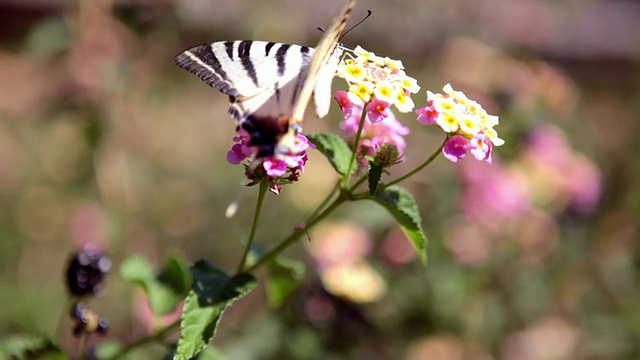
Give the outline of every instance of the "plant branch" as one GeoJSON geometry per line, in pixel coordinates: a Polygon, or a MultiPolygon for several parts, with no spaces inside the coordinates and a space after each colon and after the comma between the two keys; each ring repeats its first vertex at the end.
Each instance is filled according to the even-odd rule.
{"type": "Polygon", "coordinates": [[[382,185],[382,188],[388,187],[403,181],[419,172],[435,160],[436,157],[441,153],[444,145],[449,138],[445,138],[445,139],[441,146],[423,163],[408,173],[388,183],[382,185]]]}
{"type": "Polygon", "coordinates": [[[139,347],[153,342],[162,340],[176,329],[180,324],[180,319],[179,319],[164,328],[146,337],[141,338],[134,342],[128,345],[123,348],[117,353],[106,360],[115,360],[124,357],[125,355],[139,347]]]}
{"type": "Polygon", "coordinates": [[[310,221],[305,226],[296,230],[284,240],[282,243],[259,259],[258,261],[248,268],[244,270],[244,272],[251,273],[261,266],[273,259],[292,244],[305,232],[306,232],[340,206],[345,200],[345,199],[342,195],[335,200],[324,210],[314,218],[310,218],[310,221]]]}
{"type": "Polygon", "coordinates": [[[237,273],[241,273],[253,243],[259,220],[264,199],[268,186],[267,182],[263,180],[260,182],[258,198],[257,200],[249,236],[242,258],[237,269],[237,273]]]}

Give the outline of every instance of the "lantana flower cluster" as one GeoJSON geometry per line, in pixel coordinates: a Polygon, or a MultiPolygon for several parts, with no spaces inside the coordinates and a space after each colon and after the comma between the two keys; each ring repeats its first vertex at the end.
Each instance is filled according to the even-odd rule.
{"type": "MultiPolygon", "coordinates": [[[[284,154],[269,156],[261,160],[256,160],[247,166],[246,171],[246,176],[251,180],[258,181],[265,176],[271,183],[270,191],[277,194],[280,192],[280,185],[297,181],[304,171],[304,167],[308,159],[306,151],[310,148],[315,148],[315,145],[308,140],[303,134],[298,133],[291,154],[284,154]],[[256,161],[260,161],[260,163],[255,163],[256,161]]],[[[233,139],[235,143],[227,154],[227,160],[233,164],[241,164],[245,159],[253,157],[254,149],[249,145],[250,137],[244,130],[240,128],[237,135],[233,139]]]]}
{"type": "Polygon", "coordinates": [[[493,146],[501,146],[505,141],[500,139],[493,127],[499,124],[497,116],[488,115],[481,105],[474,101],[467,98],[462,92],[454,90],[450,84],[446,84],[443,88],[444,94],[437,94],[427,91],[427,106],[415,110],[418,115],[417,121],[424,124],[436,124],[450,136],[443,149],[443,154],[448,160],[455,162],[464,157],[468,150],[478,160],[491,163],[491,158],[493,146]]]}
{"type": "Polygon", "coordinates": [[[404,67],[401,61],[379,56],[358,46],[352,51],[346,53],[348,58],[341,62],[338,67],[337,75],[346,80],[349,86],[347,97],[338,99],[345,113],[345,117],[351,116],[353,104],[361,106],[365,106],[370,120],[375,123],[389,116],[388,108],[393,105],[401,112],[405,113],[413,110],[414,104],[410,96],[411,93],[417,93],[420,89],[415,79],[407,75],[404,71],[404,67]],[[351,105],[345,101],[350,100],[351,105]]]}
{"type": "MultiPolygon", "coordinates": [[[[379,56],[358,46],[353,50],[345,49],[345,59],[339,63],[336,75],[347,81],[348,89],[338,91],[335,96],[345,116],[340,125],[344,135],[352,140],[357,139],[357,159],[360,167],[373,163],[387,168],[403,160],[406,143],[404,138],[410,130],[397,120],[390,108],[394,105],[401,113],[411,112],[415,106],[411,96],[421,90],[416,80],[406,74],[401,61],[379,56]],[[358,130],[361,125],[363,129],[357,138],[358,130]]],[[[470,152],[477,160],[491,163],[493,147],[502,145],[505,141],[500,139],[493,127],[499,124],[497,116],[490,115],[476,102],[467,98],[462,92],[454,90],[448,83],[443,89],[443,94],[427,91],[427,105],[414,111],[418,114],[417,121],[423,124],[436,124],[448,135],[442,151],[445,158],[456,163],[470,152]]],[[[265,178],[271,183],[271,191],[278,193],[280,189],[279,185],[297,181],[308,159],[306,149],[315,147],[303,134],[297,134],[296,142],[291,152],[253,160],[247,167],[246,176],[255,183],[265,178]]],[[[249,145],[249,135],[241,128],[227,157],[230,163],[239,164],[248,158],[253,158],[255,151],[249,145]]]]}
{"type": "Polygon", "coordinates": [[[403,65],[401,61],[379,56],[358,46],[352,51],[347,52],[347,58],[338,67],[337,74],[347,82],[349,91],[338,91],[335,96],[344,114],[344,121],[339,125],[346,137],[352,138],[356,135],[360,122],[363,110],[366,110],[363,127],[358,147],[358,162],[364,166],[371,159],[385,146],[394,146],[397,150],[398,158],[393,160],[389,165],[402,160],[402,154],[406,146],[404,136],[409,133],[409,129],[400,123],[389,108],[394,105],[400,112],[410,112],[415,107],[410,95],[420,90],[416,80],[405,73],[403,65]]]}
{"type": "MultiPolygon", "coordinates": [[[[375,156],[380,149],[387,145],[391,145],[395,147],[399,155],[397,160],[402,162],[404,149],[406,148],[406,142],[404,138],[410,132],[409,128],[398,121],[390,109],[387,109],[387,115],[383,118],[376,118],[375,115],[370,116],[368,111],[365,117],[357,152],[358,152],[358,161],[361,166],[367,165],[369,160],[375,156]],[[377,121],[372,120],[374,117],[377,121]]],[[[360,123],[361,116],[363,109],[363,105],[352,103],[348,96],[347,92],[343,90],[338,90],[335,96],[337,100],[342,106],[345,116],[344,120],[340,123],[340,127],[344,135],[349,139],[354,140],[360,123]]]]}

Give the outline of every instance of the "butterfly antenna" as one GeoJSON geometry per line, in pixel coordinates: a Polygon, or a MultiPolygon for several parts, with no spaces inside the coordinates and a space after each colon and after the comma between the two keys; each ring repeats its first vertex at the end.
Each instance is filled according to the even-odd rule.
{"type": "MultiPolygon", "coordinates": [[[[358,26],[366,20],[372,15],[372,11],[371,10],[367,10],[367,15],[361,20],[350,28],[343,32],[339,39],[340,40],[349,32],[358,26]]],[[[325,31],[325,29],[321,27],[317,27],[317,31],[318,30],[324,33],[325,31]]]]}
{"type": "Polygon", "coordinates": [[[343,32],[339,39],[340,40],[345,36],[352,30],[361,24],[366,20],[372,15],[372,11],[371,10],[367,10],[367,15],[357,23],[350,28],[343,32]]]}

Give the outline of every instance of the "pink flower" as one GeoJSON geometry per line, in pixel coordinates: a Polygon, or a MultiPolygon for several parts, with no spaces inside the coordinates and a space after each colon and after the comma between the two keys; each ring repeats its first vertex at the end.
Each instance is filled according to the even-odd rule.
{"type": "Polygon", "coordinates": [[[367,116],[372,123],[376,123],[379,122],[387,117],[389,113],[388,108],[390,104],[384,101],[375,98],[367,104],[366,108],[367,112],[367,116]]]}
{"type": "Polygon", "coordinates": [[[288,169],[287,162],[283,159],[272,157],[270,157],[263,161],[263,166],[268,176],[273,177],[281,177],[286,173],[288,169]]]}
{"type": "Polygon", "coordinates": [[[490,166],[479,162],[464,162],[460,168],[462,181],[464,185],[460,200],[461,206],[466,215],[470,218],[485,224],[498,222],[504,219],[521,217],[526,215],[530,207],[530,193],[527,188],[526,182],[499,162],[490,166]]]}
{"type": "MultiPolygon", "coordinates": [[[[270,190],[275,193],[279,193],[281,184],[297,181],[304,171],[304,167],[308,159],[306,152],[309,148],[315,148],[315,145],[308,140],[303,134],[297,134],[290,154],[280,154],[259,159],[255,159],[249,166],[246,166],[246,177],[254,184],[261,180],[267,181],[271,184],[270,190]]],[[[237,136],[232,139],[236,142],[227,154],[227,160],[233,164],[240,164],[246,159],[250,159],[254,154],[254,149],[249,145],[249,137],[244,130],[240,129],[237,136]]]]}
{"type": "Polygon", "coordinates": [[[484,161],[488,163],[492,162],[491,154],[492,150],[492,144],[490,140],[486,135],[486,134],[481,132],[474,136],[469,143],[469,148],[472,155],[479,161],[484,161]]]}
{"type": "Polygon", "coordinates": [[[447,160],[455,163],[460,159],[464,158],[469,147],[469,140],[464,137],[460,135],[453,135],[445,144],[443,148],[443,154],[447,160]]]}
{"type": "Polygon", "coordinates": [[[349,99],[348,94],[347,92],[343,90],[338,90],[335,95],[335,99],[338,101],[339,105],[343,112],[345,117],[346,118],[350,117],[353,111],[353,106],[354,106],[353,102],[349,99]]]}
{"type": "Polygon", "coordinates": [[[249,157],[253,154],[253,150],[249,145],[249,137],[245,130],[239,128],[238,135],[233,138],[233,141],[237,143],[233,145],[231,149],[227,154],[227,161],[235,165],[240,164],[244,160],[249,157]]]}
{"type": "MultiPolygon", "coordinates": [[[[601,175],[597,167],[587,158],[573,150],[567,140],[562,130],[552,125],[543,125],[532,131],[527,137],[525,152],[525,158],[529,160],[527,167],[534,174],[545,174],[544,178],[535,179],[540,182],[546,182],[545,188],[548,189],[552,186],[567,197],[571,203],[571,209],[579,213],[588,213],[594,210],[598,203],[600,197],[601,181],[601,175]]],[[[557,200],[565,197],[558,195],[557,200]]]]}
{"type": "Polygon", "coordinates": [[[294,155],[280,155],[267,157],[263,162],[263,167],[269,177],[276,178],[283,177],[287,172],[291,172],[291,174],[295,179],[290,178],[289,180],[293,181],[297,180],[298,172],[304,172],[304,166],[308,158],[306,150],[310,148],[315,148],[315,145],[310,142],[303,134],[297,134],[296,140],[293,151],[294,155]]]}
{"type": "Polygon", "coordinates": [[[428,104],[425,107],[417,109],[415,112],[418,114],[417,121],[423,124],[428,125],[435,124],[438,117],[438,111],[434,108],[433,104],[433,100],[428,100],[428,104]]]}

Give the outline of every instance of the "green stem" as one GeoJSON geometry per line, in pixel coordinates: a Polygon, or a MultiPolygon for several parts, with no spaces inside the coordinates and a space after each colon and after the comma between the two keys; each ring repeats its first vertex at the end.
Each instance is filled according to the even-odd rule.
{"type": "Polygon", "coordinates": [[[447,137],[442,145],[423,163],[408,173],[390,182],[383,185],[383,187],[388,187],[403,181],[419,172],[435,160],[436,157],[441,153],[444,145],[448,139],[447,137]]]}
{"type": "Polygon", "coordinates": [[[267,182],[263,180],[260,183],[259,193],[254,213],[254,215],[248,240],[241,260],[237,269],[237,273],[241,273],[243,269],[248,255],[252,246],[255,236],[256,231],[260,216],[264,198],[267,190],[268,186],[267,182]]]}
{"type": "Polygon", "coordinates": [[[367,112],[366,111],[366,106],[364,106],[362,112],[361,117],[359,122],[359,126],[357,131],[352,150],[352,154],[347,170],[345,179],[344,188],[348,188],[350,182],[352,170],[356,160],[357,154],[358,146],[363,128],[367,112]]]}
{"type": "Polygon", "coordinates": [[[315,225],[322,220],[343,203],[346,199],[342,196],[340,196],[331,203],[328,207],[315,217],[311,219],[309,223],[305,224],[305,227],[296,230],[279,245],[268,253],[261,257],[258,261],[248,268],[243,271],[249,273],[250,273],[274,258],[291,245],[304,233],[310,230],[315,225]]]}
{"type": "Polygon", "coordinates": [[[124,357],[125,355],[139,347],[140,347],[149,343],[162,340],[180,326],[180,320],[176,320],[176,321],[168,325],[168,326],[149,336],[141,338],[134,342],[128,345],[123,348],[117,353],[111,357],[106,360],[115,360],[124,357]]]}

